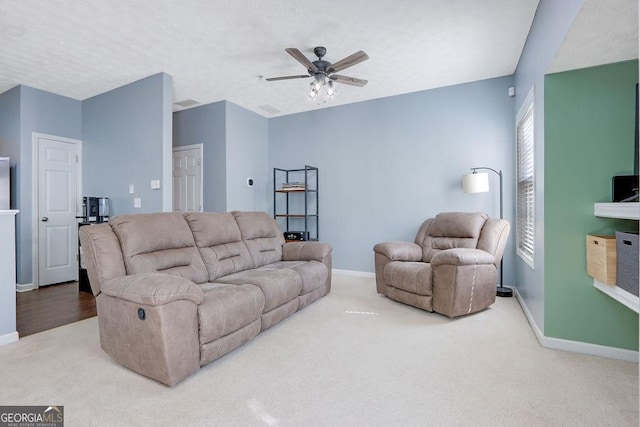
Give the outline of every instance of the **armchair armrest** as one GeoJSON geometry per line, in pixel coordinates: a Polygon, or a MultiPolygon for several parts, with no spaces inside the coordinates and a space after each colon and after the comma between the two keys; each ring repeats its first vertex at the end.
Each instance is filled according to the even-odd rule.
{"type": "Polygon", "coordinates": [[[415,262],[422,261],[422,248],[418,245],[414,243],[396,241],[394,242],[385,242],[376,244],[373,248],[374,252],[386,256],[391,261],[411,261],[415,262]]]}
{"type": "Polygon", "coordinates": [[[145,273],[120,277],[106,281],[102,285],[101,290],[104,294],[137,303],[153,306],[160,306],[178,300],[189,300],[198,306],[203,300],[203,293],[200,287],[189,280],[178,276],[164,274],[150,273],[145,273]]]}
{"type": "Polygon", "coordinates": [[[476,265],[485,264],[490,265],[495,263],[495,259],[494,256],[484,250],[467,248],[455,248],[441,251],[432,257],[430,264],[434,267],[441,265],[453,265],[457,266],[468,265],[476,265]]]}
{"type": "Polygon", "coordinates": [[[283,261],[309,261],[316,260],[314,261],[324,262],[331,253],[333,248],[329,244],[322,242],[309,242],[305,241],[303,242],[288,242],[283,245],[282,256],[283,261]]]}

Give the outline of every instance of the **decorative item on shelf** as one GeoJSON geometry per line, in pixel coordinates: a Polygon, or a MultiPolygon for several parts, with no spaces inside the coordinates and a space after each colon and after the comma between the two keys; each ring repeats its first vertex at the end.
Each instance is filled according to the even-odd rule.
{"type": "Polygon", "coordinates": [[[587,274],[602,283],[609,285],[616,285],[616,239],[615,235],[586,235],[586,242],[587,274]]]}
{"type": "Polygon", "coordinates": [[[282,191],[302,191],[306,189],[306,187],[305,183],[301,182],[284,182],[286,183],[282,183],[282,191]]]}
{"type": "Polygon", "coordinates": [[[615,236],[616,260],[616,285],[637,297],[639,296],[639,266],[638,262],[639,256],[639,238],[637,232],[624,232],[616,231],[615,236]]]}
{"type": "MultiPolygon", "coordinates": [[[[463,175],[463,191],[466,193],[472,193],[489,192],[489,181],[487,172],[478,173],[477,170],[488,170],[492,171],[498,175],[500,186],[499,190],[500,200],[500,219],[503,219],[503,175],[501,169],[500,171],[487,167],[476,167],[471,169],[472,173],[463,175]]],[[[498,287],[497,285],[496,296],[509,297],[513,296],[513,291],[510,287],[505,287],[503,281],[503,263],[500,261],[500,282],[498,287]]]]}
{"type": "Polygon", "coordinates": [[[639,179],[638,175],[624,175],[620,176],[614,176],[612,179],[612,202],[637,202],[639,199],[639,179]]]}
{"type": "Polygon", "coordinates": [[[285,233],[284,231],[284,236],[285,240],[290,241],[305,241],[309,240],[309,232],[299,231],[286,231],[285,233]]]}

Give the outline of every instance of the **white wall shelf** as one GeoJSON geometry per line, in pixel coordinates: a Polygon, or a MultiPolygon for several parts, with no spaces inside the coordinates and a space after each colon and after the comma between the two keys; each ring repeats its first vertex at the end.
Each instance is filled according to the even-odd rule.
{"type": "Polygon", "coordinates": [[[594,215],[597,217],[601,217],[636,220],[640,220],[640,202],[627,202],[629,203],[620,202],[618,203],[594,203],[594,215]]]}
{"type": "Polygon", "coordinates": [[[609,296],[627,307],[637,313],[640,313],[640,298],[615,285],[611,285],[605,284],[594,279],[594,285],[596,288],[609,296]]]}
{"type": "MultiPolygon", "coordinates": [[[[616,203],[594,203],[594,215],[600,217],[635,220],[640,220],[640,202],[620,202],[616,203]]],[[[640,298],[615,285],[611,285],[605,284],[594,279],[594,287],[606,294],[635,312],[640,314],[640,298]]]]}

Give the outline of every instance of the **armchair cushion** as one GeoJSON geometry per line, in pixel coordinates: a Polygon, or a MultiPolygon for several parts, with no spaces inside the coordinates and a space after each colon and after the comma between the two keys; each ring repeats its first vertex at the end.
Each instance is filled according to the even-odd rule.
{"type": "Polygon", "coordinates": [[[430,264],[434,267],[441,265],[455,265],[459,266],[461,265],[494,264],[495,260],[493,256],[484,250],[463,248],[456,248],[442,251],[433,256],[430,264]]]}
{"type": "Polygon", "coordinates": [[[428,227],[422,227],[415,241],[423,248],[423,262],[431,262],[431,258],[441,251],[456,248],[476,248],[482,228],[488,217],[486,214],[480,213],[453,212],[438,214],[431,222],[430,220],[428,227]]]}
{"type": "Polygon", "coordinates": [[[416,294],[429,296],[432,295],[432,268],[430,264],[421,262],[410,262],[392,261],[384,268],[384,281],[391,287],[416,294]]]}
{"type": "Polygon", "coordinates": [[[398,242],[389,242],[379,243],[374,246],[374,252],[386,256],[391,261],[421,261],[422,257],[422,248],[418,245],[414,243],[396,241],[398,242]]]}

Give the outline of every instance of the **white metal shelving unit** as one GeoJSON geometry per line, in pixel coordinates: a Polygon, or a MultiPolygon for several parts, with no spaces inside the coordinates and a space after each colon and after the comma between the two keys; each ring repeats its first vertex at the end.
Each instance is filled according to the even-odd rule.
{"type": "MultiPolygon", "coordinates": [[[[640,220],[640,202],[634,202],[630,203],[594,203],[594,215],[600,217],[635,220],[640,220]]],[[[640,298],[617,286],[605,284],[594,279],[594,287],[606,294],[635,312],[640,314],[640,298]]]]}

